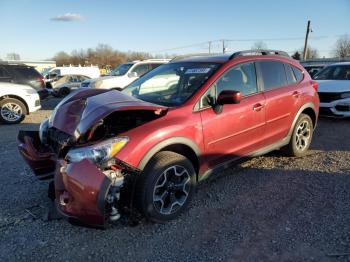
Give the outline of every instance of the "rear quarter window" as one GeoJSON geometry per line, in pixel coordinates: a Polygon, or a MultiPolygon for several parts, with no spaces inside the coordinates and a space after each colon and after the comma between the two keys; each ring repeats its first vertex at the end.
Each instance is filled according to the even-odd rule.
{"type": "Polygon", "coordinates": [[[293,66],[291,66],[295,77],[297,82],[300,82],[303,78],[304,76],[301,70],[293,66]]]}
{"type": "Polygon", "coordinates": [[[288,64],[284,64],[286,73],[286,76],[288,84],[293,84],[297,82],[297,81],[293,72],[292,67],[292,66],[288,64]]]}

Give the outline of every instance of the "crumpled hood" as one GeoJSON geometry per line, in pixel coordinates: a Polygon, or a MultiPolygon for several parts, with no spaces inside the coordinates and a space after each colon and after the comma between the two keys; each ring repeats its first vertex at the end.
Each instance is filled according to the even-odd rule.
{"type": "Polygon", "coordinates": [[[350,80],[317,80],[318,86],[318,92],[323,93],[321,92],[332,93],[337,93],[350,92],[350,80]]]}
{"type": "Polygon", "coordinates": [[[143,101],[115,90],[93,89],[86,89],[84,90],[79,90],[70,94],[57,105],[50,118],[49,123],[51,127],[54,127],[68,134],[73,136],[77,139],[96,123],[110,114],[117,111],[136,110],[143,110],[162,111],[167,110],[167,107],[154,104],[143,101]]]}

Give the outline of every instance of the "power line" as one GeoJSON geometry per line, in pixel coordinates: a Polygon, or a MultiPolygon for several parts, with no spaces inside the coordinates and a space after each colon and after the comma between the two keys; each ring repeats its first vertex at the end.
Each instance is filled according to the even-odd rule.
{"type": "MultiPolygon", "coordinates": [[[[159,50],[150,51],[150,53],[159,53],[173,51],[189,48],[193,47],[197,47],[201,46],[202,49],[209,49],[211,53],[213,51],[212,50],[222,43],[224,43],[226,47],[227,46],[227,42],[245,42],[266,41],[288,41],[303,40],[306,38],[304,37],[286,37],[282,38],[257,38],[235,39],[225,39],[211,40],[203,42],[187,45],[176,47],[159,50]]],[[[318,36],[310,36],[309,38],[313,40],[320,40],[332,37],[339,37],[348,34],[340,34],[342,35],[324,36],[326,35],[318,36]]]]}

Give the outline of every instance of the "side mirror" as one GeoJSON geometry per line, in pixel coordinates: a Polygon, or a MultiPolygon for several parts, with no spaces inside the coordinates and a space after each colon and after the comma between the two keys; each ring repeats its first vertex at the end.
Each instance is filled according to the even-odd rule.
{"type": "Polygon", "coordinates": [[[217,97],[217,102],[214,106],[213,104],[213,109],[216,114],[220,114],[222,112],[224,103],[225,104],[236,104],[240,103],[241,99],[241,93],[238,91],[224,90],[220,92],[218,98],[217,97]]]}
{"type": "Polygon", "coordinates": [[[217,103],[218,105],[231,104],[236,104],[240,103],[241,99],[241,93],[238,91],[224,90],[220,92],[218,97],[217,99],[217,103]]]}
{"type": "Polygon", "coordinates": [[[128,72],[128,77],[131,78],[138,77],[138,76],[137,72],[130,72],[129,74],[128,72]]]}

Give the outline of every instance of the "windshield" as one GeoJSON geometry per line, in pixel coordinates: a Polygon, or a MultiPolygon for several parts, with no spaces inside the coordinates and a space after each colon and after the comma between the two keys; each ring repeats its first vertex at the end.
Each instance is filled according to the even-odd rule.
{"type": "Polygon", "coordinates": [[[329,66],[320,71],[315,75],[314,79],[319,80],[350,80],[350,65],[341,65],[337,66],[329,66]]]}
{"type": "Polygon", "coordinates": [[[126,64],[122,64],[112,70],[109,75],[116,76],[121,76],[126,74],[131,67],[132,67],[133,63],[130,63],[126,64]]]}
{"type": "Polygon", "coordinates": [[[196,92],[203,84],[218,68],[220,64],[212,63],[185,62],[181,63],[171,63],[162,65],[143,76],[124,89],[122,92],[135,97],[144,101],[166,106],[177,106],[182,104],[196,92]]]}

